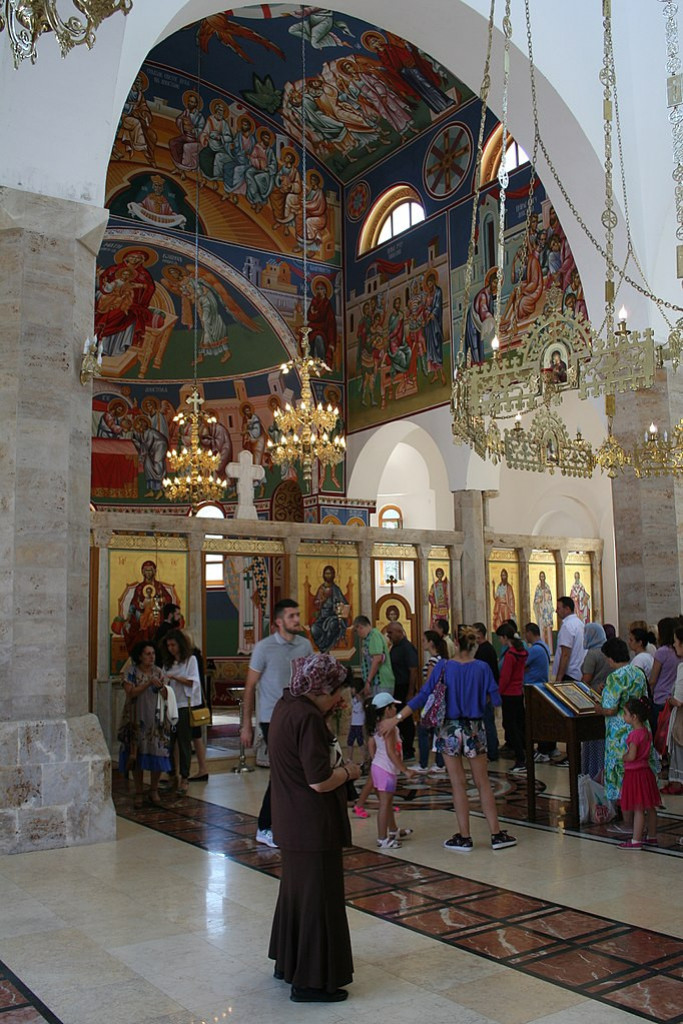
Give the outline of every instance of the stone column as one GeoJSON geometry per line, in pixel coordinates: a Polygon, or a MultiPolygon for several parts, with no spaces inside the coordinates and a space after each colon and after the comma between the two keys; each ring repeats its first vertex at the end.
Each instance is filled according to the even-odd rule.
{"type": "MultiPolygon", "coordinates": [[[[429,555],[432,545],[426,545],[420,544],[417,546],[418,552],[418,561],[420,586],[421,614],[417,620],[422,622],[422,629],[425,630],[429,628],[430,618],[429,591],[430,587],[429,568],[429,555]]],[[[414,645],[419,648],[419,642],[414,645]]]]}
{"type": "Polygon", "coordinates": [[[557,570],[557,592],[555,602],[561,596],[569,596],[568,591],[565,590],[566,584],[566,560],[569,549],[561,548],[554,552],[557,570]]]}
{"type": "Polygon", "coordinates": [[[111,531],[99,529],[94,531],[93,539],[98,552],[98,583],[97,606],[98,611],[97,632],[97,678],[101,680],[107,678],[110,673],[110,624],[108,620],[107,610],[109,606],[109,557],[108,546],[112,536],[111,531]]]}
{"type": "Polygon", "coordinates": [[[458,545],[448,545],[450,569],[451,591],[451,626],[453,633],[457,632],[457,626],[463,623],[462,576],[461,560],[462,558],[462,548],[458,545]]]}
{"type": "Polygon", "coordinates": [[[462,614],[464,622],[487,621],[486,577],[484,531],[484,518],[483,495],[481,491],[469,490],[454,491],[455,530],[463,532],[465,536],[462,557],[462,614]]]}
{"type": "MultiPolygon", "coordinates": [[[[591,606],[591,618],[595,621],[604,622],[604,612],[602,586],[602,551],[591,551],[590,554],[592,583],[591,606]]],[[[632,620],[625,621],[627,626],[629,621],[633,621],[632,620]]]]}
{"type": "Polygon", "coordinates": [[[80,385],[79,372],[84,339],[92,333],[95,261],[108,216],[104,209],[0,187],[0,351],[2,366],[0,417],[3,427],[0,468],[3,491],[0,524],[0,623],[0,852],[28,851],[115,838],[115,815],[111,798],[111,771],[109,755],[97,718],[88,712],[87,660],[91,388],[80,385]]]}
{"type": "Polygon", "coordinates": [[[298,588],[298,571],[297,554],[300,544],[300,538],[296,537],[287,537],[284,541],[284,547],[287,560],[287,575],[289,586],[289,596],[293,599],[297,600],[298,588]]]}
{"type": "MultiPolygon", "coordinates": [[[[683,552],[683,481],[666,476],[638,480],[630,470],[612,482],[619,612],[618,632],[623,635],[630,621],[643,618],[652,623],[665,616],[679,615],[683,605],[683,585],[681,571],[683,552]]],[[[627,399],[618,396],[613,430],[627,449],[637,440],[642,442],[650,422],[654,421],[661,431],[667,430],[670,435],[683,416],[683,379],[680,368],[677,373],[666,370],[658,370],[654,389],[629,394],[627,399]]]]}
{"type": "Polygon", "coordinates": [[[197,646],[202,647],[204,613],[203,600],[204,591],[203,586],[204,562],[202,549],[204,537],[198,534],[193,533],[188,536],[188,561],[189,573],[188,610],[188,628],[192,634],[197,646]]]}
{"type": "Polygon", "coordinates": [[[372,555],[373,543],[369,541],[364,541],[359,544],[360,573],[360,604],[355,614],[365,614],[373,623],[373,607],[372,594],[373,590],[372,581],[372,555]]]}
{"type": "Polygon", "coordinates": [[[517,549],[519,568],[519,605],[517,619],[520,633],[523,637],[525,623],[533,620],[529,580],[529,567],[532,548],[522,547],[517,549]]]}

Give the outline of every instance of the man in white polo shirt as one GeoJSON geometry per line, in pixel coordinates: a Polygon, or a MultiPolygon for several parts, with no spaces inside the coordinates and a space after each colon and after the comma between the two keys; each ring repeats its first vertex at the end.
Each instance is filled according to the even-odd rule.
{"type": "MultiPolygon", "coordinates": [[[[308,639],[296,632],[300,626],[300,613],[298,603],[291,599],[283,599],[274,606],[273,615],[276,631],[256,644],[252,652],[245,685],[241,740],[245,747],[252,747],[254,733],[252,721],[257,683],[259,688],[259,725],[267,745],[269,722],[275,705],[290,682],[291,674],[291,664],[294,659],[307,656],[314,652],[308,639]]],[[[276,848],[272,833],[269,781],[263,800],[258,819],[256,841],[276,848]]]]}
{"type": "MultiPolygon", "coordinates": [[[[574,600],[568,596],[558,597],[556,612],[560,623],[553,666],[554,681],[573,680],[582,680],[582,666],[585,655],[583,643],[584,635],[584,624],[574,612],[575,607],[574,600]]],[[[558,749],[553,742],[539,742],[534,758],[535,762],[548,762],[558,749]]],[[[568,767],[568,758],[554,761],[557,766],[568,767]]]]}

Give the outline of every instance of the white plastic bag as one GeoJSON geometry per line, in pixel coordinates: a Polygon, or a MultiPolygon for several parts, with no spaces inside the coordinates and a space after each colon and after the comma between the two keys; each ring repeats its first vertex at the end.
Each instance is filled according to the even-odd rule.
{"type": "Polygon", "coordinates": [[[604,824],[613,820],[616,815],[614,805],[606,796],[604,786],[592,779],[591,775],[583,774],[578,777],[579,807],[579,817],[581,823],[587,823],[604,824]]]}

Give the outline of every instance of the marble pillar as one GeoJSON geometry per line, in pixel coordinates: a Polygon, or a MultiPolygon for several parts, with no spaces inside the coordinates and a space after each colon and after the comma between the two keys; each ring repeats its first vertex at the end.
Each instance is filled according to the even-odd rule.
{"type": "Polygon", "coordinates": [[[450,570],[451,598],[451,627],[452,635],[457,634],[457,627],[465,621],[463,617],[462,586],[462,548],[458,545],[448,545],[450,570]]]}
{"type": "Polygon", "coordinates": [[[486,575],[484,529],[484,509],[483,492],[474,490],[461,490],[454,493],[455,530],[464,533],[464,539],[461,564],[462,568],[462,621],[469,623],[476,621],[487,621],[486,575]]]}
{"type": "MultiPolygon", "coordinates": [[[[683,584],[681,566],[683,555],[683,482],[665,476],[638,480],[630,470],[612,482],[619,612],[619,633],[624,637],[630,621],[643,618],[652,623],[665,616],[679,615],[683,606],[683,584]]],[[[629,394],[627,401],[618,397],[613,431],[628,449],[637,440],[642,441],[651,421],[670,434],[683,416],[683,375],[680,368],[677,373],[667,370],[658,370],[656,385],[650,390],[629,394]]]]}
{"type": "Polygon", "coordinates": [[[203,537],[197,534],[191,534],[188,538],[188,575],[189,583],[187,616],[188,614],[188,628],[197,646],[201,647],[203,634],[204,596],[204,574],[203,537]]]}
{"type": "Polygon", "coordinates": [[[360,602],[355,614],[362,614],[367,616],[373,622],[373,561],[372,557],[373,543],[369,541],[363,542],[359,545],[360,573],[360,602]]]}
{"type": "Polygon", "coordinates": [[[519,628],[520,635],[523,636],[524,631],[524,627],[528,621],[533,621],[532,596],[530,592],[529,573],[530,558],[533,549],[528,547],[521,547],[517,549],[519,565],[519,603],[517,611],[517,621],[519,628]]]}
{"type": "Polygon", "coordinates": [[[0,853],[22,852],[115,838],[109,754],[97,718],[88,712],[88,599],[91,388],[80,385],[79,372],[84,339],[92,333],[95,259],[108,217],[104,209],[0,187],[0,352],[3,371],[0,383],[2,513],[0,525],[0,853]]]}

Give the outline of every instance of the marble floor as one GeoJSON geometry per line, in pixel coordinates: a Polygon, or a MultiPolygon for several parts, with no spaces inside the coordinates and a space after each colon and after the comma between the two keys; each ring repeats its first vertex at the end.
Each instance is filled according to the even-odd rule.
{"type": "MultiPolygon", "coordinates": [[[[354,846],[346,855],[348,903],[356,972],[347,1003],[301,1007],[288,1001],[288,987],[274,980],[265,952],[277,889],[279,853],[254,843],[254,821],[268,772],[260,770],[248,775],[212,775],[208,783],[193,786],[191,798],[165,797],[165,808],[135,811],[124,782],[115,783],[119,825],[116,843],[1,858],[0,862],[0,1024],[86,1024],[102,1017],[110,1024],[215,1024],[229,1020],[258,1023],[309,1020],[363,1024],[416,1022],[421,1017],[433,1024],[526,1024],[626,1024],[630,1021],[683,1022],[683,917],[681,909],[683,798],[668,798],[663,825],[667,839],[660,850],[626,854],[617,849],[618,836],[592,827],[574,835],[543,824],[533,828],[518,820],[525,799],[524,782],[493,772],[500,811],[520,841],[516,848],[492,853],[484,820],[472,817],[475,850],[469,855],[452,854],[441,845],[455,828],[446,784],[439,780],[420,780],[411,799],[399,801],[401,823],[416,830],[400,850],[385,854],[375,850],[375,816],[353,822],[354,846]]],[[[539,774],[539,818],[551,821],[554,803],[566,801],[567,771],[543,766],[539,774]]]]}

